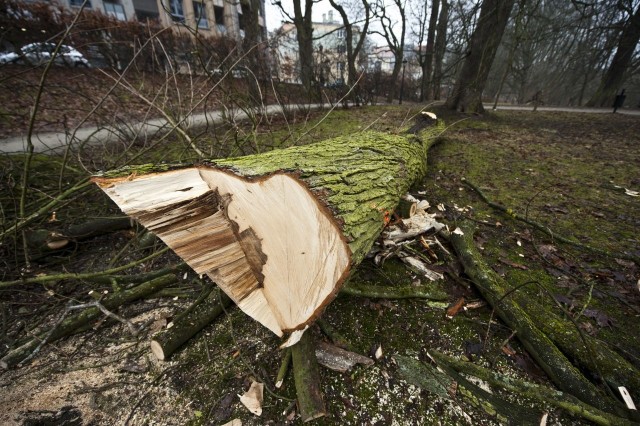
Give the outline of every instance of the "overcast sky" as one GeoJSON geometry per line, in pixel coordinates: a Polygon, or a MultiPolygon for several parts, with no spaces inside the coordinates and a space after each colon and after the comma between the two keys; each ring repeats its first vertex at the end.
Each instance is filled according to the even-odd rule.
{"type": "MultiPolygon", "coordinates": [[[[272,31],[280,27],[282,20],[287,20],[281,14],[279,7],[272,4],[272,0],[265,0],[266,6],[266,12],[267,30],[272,31]]],[[[313,22],[322,22],[322,13],[326,13],[330,10],[333,10],[328,0],[322,0],[313,5],[313,22]]],[[[293,16],[293,2],[290,0],[282,0],[282,4],[290,15],[293,16]]],[[[334,11],[334,20],[340,19],[338,13],[334,11]]]]}

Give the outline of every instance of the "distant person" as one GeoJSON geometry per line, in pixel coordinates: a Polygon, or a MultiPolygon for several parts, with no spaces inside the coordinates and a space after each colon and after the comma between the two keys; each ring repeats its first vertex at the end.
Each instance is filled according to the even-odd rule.
{"type": "Polygon", "coordinates": [[[616,113],[617,109],[622,107],[626,98],[626,95],[624,94],[626,89],[622,89],[621,93],[618,95],[616,95],[613,106],[613,113],[616,113]]]}

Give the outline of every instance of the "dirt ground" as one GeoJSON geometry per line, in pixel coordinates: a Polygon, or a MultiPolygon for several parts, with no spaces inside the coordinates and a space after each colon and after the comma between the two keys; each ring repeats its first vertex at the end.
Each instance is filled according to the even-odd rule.
{"type": "MultiPolygon", "coordinates": [[[[449,127],[438,144],[429,151],[428,174],[410,193],[431,203],[430,211],[452,229],[465,217],[476,224],[476,241],[490,267],[515,287],[532,279],[550,291],[553,301],[534,285],[519,289],[549,305],[560,304],[584,332],[596,337],[640,369],[640,272],[638,263],[617,256],[602,256],[557,241],[508,215],[491,208],[464,182],[472,182],[494,201],[569,238],[611,252],[640,257],[640,159],[640,117],[559,113],[504,112],[468,117],[437,110],[449,127]]],[[[157,361],[149,349],[149,337],[187,307],[211,284],[193,274],[181,272],[172,290],[124,307],[116,312],[144,330],[134,338],[122,323],[102,319],[74,336],[44,346],[30,363],[0,372],[0,424],[46,425],[222,425],[239,418],[244,425],[299,424],[293,377],[287,376],[281,390],[274,386],[282,355],[278,337],[233,308],[184,345],[168,362],[157,361]],[[255,416],[240,404],[239,398],[254,380],[266,384],[262,416],[255,416]]],[[[510,422],[474,398],[455,392],[439,395],[402,367],[407,358],[429,364],[429,351],[436,350],[520,379],[553,387],[507,326],[499,322],[464,275],[456,259],[440,252],[429,268],[446,276],[433,284],[392,258],[379,267],[371,260],[364,261],[351,281],[377,286],[428,285],[447,293],[447,301],[416,299],[383,299],[342,295],[330,304],[322,318],[359,353],[372,357],[379,348],[382,354],[371,367],[358,366],[346,374],[322,368],[321,381],[328,414],[312,425],[537,424],[547,414],[549,424],[583,424],[563,411],[495,388],[491,392],[513,410],[510,422]],[[445,313],[462,299],[467,307],[448,317],[445,313]]],[[[66,305],[89,301],[88,290],[115,291],[118,284],[84,280],[62,279],[40,284],[0,287],[2,318],[0,354],[59,320],[66,305]]],[[[2,248],[4,282],[23,276],[104,269],[138,259],[158,249],[139,246],[142,230],[131,229],[82,241],[61,251],[34,254],[28,270],[24,265],[20,248],[7,239],[2,248]]],[[[403,127],[418,110],[417,106],[349,109],[317,114],[303,129],[278,120],[260,134],[265,147],[275,147],[312,141],[368,128],[393,132],[403,127]]],[[[92,217],[117,214],[117,209],[98,192],[92,190],[58,209],[55,222],[47,222],[52,213],[30,226],[50,228],[92,217]]],[[[15,156],[0,159],[4,170],[0,189],[5,219],[16,213],[23,159],[15,156]]],[[[32,206],[42,203],[42,194],[53,193],[60,167],[59,159],[35,159],[32,206]]],[[[174,255],[167,252],[125,273],[145,273],[179,262],[174,255]]],[[[220,142],[218,129],[198,141],[203,144],[220,142]]],[[[318,327],[310,329],[317,339],[330,340],[318,327]]],[[[92,152],[96,167],[104,165],[95,160],[106,156],[105,152],[92,152]]],[[[146,151],[140,159],[153,160],[160,154],[146,151]]]]}

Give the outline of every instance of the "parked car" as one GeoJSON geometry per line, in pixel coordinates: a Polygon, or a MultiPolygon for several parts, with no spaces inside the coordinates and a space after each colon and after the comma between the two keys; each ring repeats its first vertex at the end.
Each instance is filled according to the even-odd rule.
{"type": "MultiPolygon", "coordinates": [[[[32,43],[22,47],[19,52],[9,52],[0,54],[0,64],[15,63],[25,63],[31,65],[40,65],[46,63],[51,59],[56,48],[56,44],[52,43],[32,43]]],[[[89,67],[89,63],[85,57],[78,51],[74,48],[66,45],[61,45],[58,53],[55,58],[54,63],[58,65],[77,66],[89,67]]]]}

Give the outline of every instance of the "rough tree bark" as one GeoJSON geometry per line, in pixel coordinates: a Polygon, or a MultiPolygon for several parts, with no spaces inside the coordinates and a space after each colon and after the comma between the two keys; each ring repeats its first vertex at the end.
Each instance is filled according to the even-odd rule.
{"type": "Polygon", "coordinates": [[[422,66],[421,91],[420,92],[420,102],[430,99],[429,88],[432,84],[432,76],[433,66],[435,37],[438,15],[440,4],[440,0],[432,0],[431,12],[427,34],[427,39],[422,66]]]}
{"type": "Polygon", "coordinates": [[[442,70],[444,55],[446,51],[446,43],[448,20],[448,16],[449,6],[447,1],[443,1],[441,7],[437,27],[437,33],[435,41],[434,63],[433,80],[433,85],[432,87],[434,100],[440,100],[440,89],[442,78],[442,70]]]}
{"type": "Polygon", "coordinates": [[[335,296],[355,265],[360,263],[385,225],[401,197],[426,170],[426,153],[429,146],[442,130],[443,124],[424,116],[419,138],[412,134],[395,135],[376,132],[366,132],[328,140],[317,144],[290,148],[251,156],[213,161],[195,166],[149,165],[122,169],[93,179],[126,213],[137,219],[157,235],[198,273],[209,275],[241,309],[278,335],[303,330],[320,315],[323,309],[335,296]]]}
{"type": "MultiPolygon", "coordinates": [[[[340,15],[344,25],[346,46],[348,74],[348,84],[354,86],[358,80],[358,74],[356,68],[356,61],[366,38],[370,21],[371,6],[367,0],[362,0],[362,4],[365,16],[362,30],[359,32],[358,41],[354,47],[353,40],[354,33],[353,28],[353,24],[349,22],[349,19],[343,6],[338,4],[333,0],[329,0],[330,4],[340,15]]],[[[354,97],[357,106],[359,103],[359,86],[354,87],[354,97]]]]}
{"type": "Polygon", "coordinates": [[[496,53],[515,0],[484,0],[481,7],[480,16],[476,27],[470,41],[467,55],[457,79],[452,93],[446,102],[447,107],[461,112],[480,113],[484,112],[482,101],[482,94],[496,53]]]}

